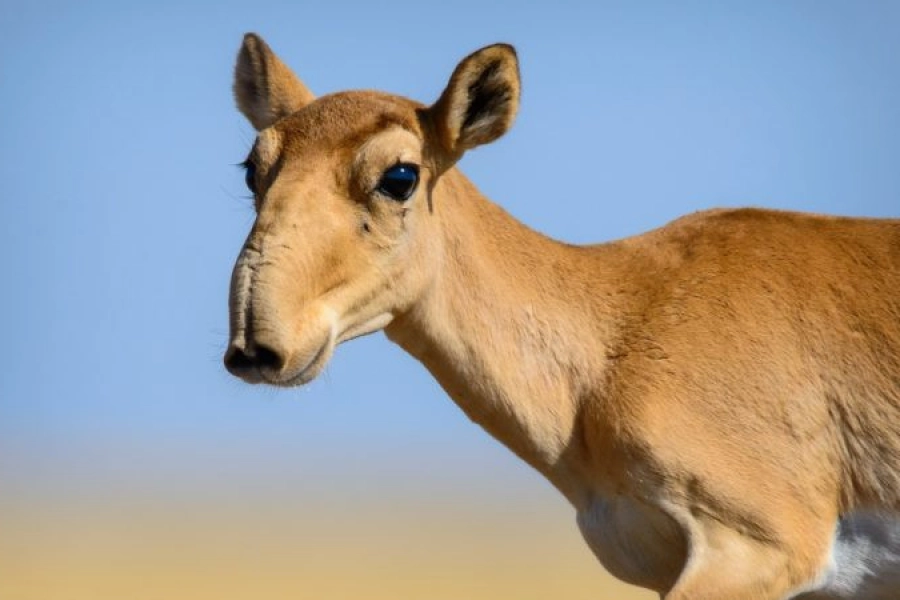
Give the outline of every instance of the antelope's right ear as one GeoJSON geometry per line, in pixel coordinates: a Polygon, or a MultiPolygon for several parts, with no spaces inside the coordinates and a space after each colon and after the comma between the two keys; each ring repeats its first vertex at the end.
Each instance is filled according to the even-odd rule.
{"type": "Polygon", "coordinates": [[[478,50],[461,61],[454,71],[446,88],[439,99],[429,110],[443,148],[454,161],[467,150],[493,141],[505,133],[511,126],[518,109],[520,92],[520,81],[517,56],[514,48],[506,44],[496,44],[478,50]]]}
{"type": "Polygon", "coordinates": [[[291,70],[282,62],[259,36],[253,33],[247,33],[238,54],[234,75],[233,91],[239,109],[248,119],[257,131],[261,131],[283,117],[293,113],[314,100],[314,96],[291,70]]]}

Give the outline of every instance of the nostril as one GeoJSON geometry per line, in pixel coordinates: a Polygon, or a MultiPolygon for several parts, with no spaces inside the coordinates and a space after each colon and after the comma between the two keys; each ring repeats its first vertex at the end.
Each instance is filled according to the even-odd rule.
{"type": "Polygon", "coordinates": [[[261,368],[265,367],[279,372],[285,364],[280,354],[265,346],[260,345],[256,347],[255,355],[256,361],[256,365],[261,368]]]}
{"type": "Polygon", "coordinates": [[[266,346],[258,345],[252,347],[247,351],[238,347],[231,347],[225,354],[224,363],[227,370],[237,376],[243,377],[259,369],[264,369],[277,372],[283,369],[285,362],[280,354],[266,346]]]}
{"type": "Polygon", "coordinates": [[[253,360],[241,350],[237,348],[231,348],[226,354],[224,361],[226,367],[231,373],[236,373],[248,370],[254,366],[253,360]]]}

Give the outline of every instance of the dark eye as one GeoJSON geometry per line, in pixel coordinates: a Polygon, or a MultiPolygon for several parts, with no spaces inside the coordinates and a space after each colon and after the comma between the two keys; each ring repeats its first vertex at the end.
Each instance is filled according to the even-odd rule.
{"type": "Polygon", "coordinates": [[[377,191],[382,193],[397,201],[404,201],[409,199],[415,190],[418,180],[418,167],[410,164],[398,164],[386,170],[382,176],[377,186],[377,191]]]}
{"type": "Polygon", "coordinates": [[[245,182],[248,190],[255,194],[257,193],[256,180],[256,167],[254,163],[247,159],[243,164],[245,171],[245,182]]]}

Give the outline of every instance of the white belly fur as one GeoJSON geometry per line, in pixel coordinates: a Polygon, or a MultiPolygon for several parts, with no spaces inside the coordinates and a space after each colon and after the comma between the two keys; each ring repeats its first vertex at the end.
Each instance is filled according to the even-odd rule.
{"type": "Polygon", "coordinates": [[[804,593],[794,596],[795,600],[835,600],[854,599],[877,600],[900,600],[900,518],[890,515],[882,515],[866,512],[856,512],[844,516],[837,526],[827,569],[817,584],[804,593]]]}

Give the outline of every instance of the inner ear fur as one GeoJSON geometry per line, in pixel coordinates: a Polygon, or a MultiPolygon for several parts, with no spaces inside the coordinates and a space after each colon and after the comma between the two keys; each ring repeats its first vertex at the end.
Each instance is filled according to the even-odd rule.
{"type": "Polygon", "coordinates": [[[439,99],[430,109],[432,119],[444,150],[455,160],[467,150],[493,141],[505,133],[511,126],[518,109],[520,93],[520,80],[517,56],[514,48],[507,44],[495,44],[478,50],[462,60],[454,71],[446,88],[439,99]]]}
{"type": "Polygon", "coordinates": [[[233,90],[238,107],[258,132],[280,119],[295,112],[316,98],[293,72],[280,60],[260,36],[254,33],[246,33],[239,51],[235,68],[233,90]]]}

